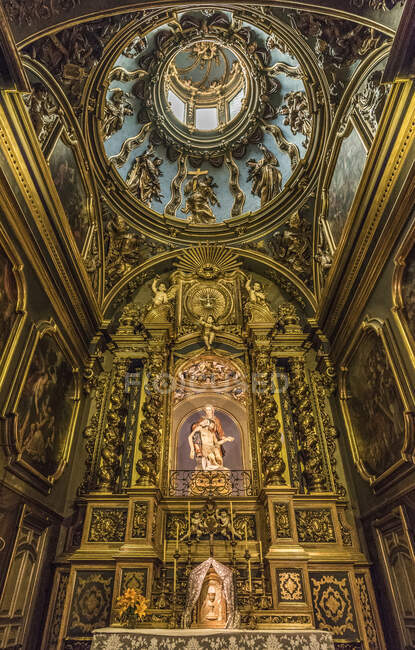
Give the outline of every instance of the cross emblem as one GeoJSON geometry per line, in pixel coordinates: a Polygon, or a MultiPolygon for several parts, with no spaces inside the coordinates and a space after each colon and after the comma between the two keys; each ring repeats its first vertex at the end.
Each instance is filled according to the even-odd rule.
{"type": "Polygon", "coordinates": [[[193,177],[193,181],[192,188],[194,192],[196,189],[198,176],[207,175],[209,171],[205,170],[201,170],[200,167],[198,170],[194,171],[189,171],[188,170],[187,175],[193,177]]]}

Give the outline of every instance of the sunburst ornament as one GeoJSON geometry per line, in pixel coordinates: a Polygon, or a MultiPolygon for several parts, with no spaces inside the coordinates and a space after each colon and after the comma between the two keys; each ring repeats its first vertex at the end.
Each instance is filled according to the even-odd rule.
{"type": "Polygon", "coordinates": [[[226,247],[213,244],[206,243],[185,250],[179,257],[174,265],[182,271],[206,280],[213,280],[219,277],[235,272],[241,265],[236,254],[226,247]]]}

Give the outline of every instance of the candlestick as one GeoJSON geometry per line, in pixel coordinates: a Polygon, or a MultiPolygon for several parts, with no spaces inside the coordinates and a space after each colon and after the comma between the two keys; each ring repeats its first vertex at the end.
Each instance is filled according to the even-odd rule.
{"type": "Polygon", "coordinates": [[[188,501],[188,534],[190,539],[191,524],[191,520],[190,505],[190,501],[188,501]]]}
{"type": "Polygon", "coordinates": [[[251,567],[251,561],[252,560],[248,559],[248,574],[249,584],[249,588],[250,594],[252,591],[252,584],[251,567]]]}
{"type": "Polygon", "coordinates": [[[248,530],[247,521],[245,521],[245,544],[246,550],[248,547],[248,530]]]}
{"type": "Polygon", "coordinates": [[[178,551],[179,545],[178,543],[179,539],[179,524],[177,520],[176,522],[176,551],[178,551]]]}
{"type": "Polygon", "coordinates": [[[260,562],[262,565],[263,561],[262,546],[262,542],[263,541],[259,540],[259,554],[260,562]]]}
{"type": "Polygon", "coordinates": [[[233,504],[231,500],[230,504],[230,508],[231,526],[231,532],[232,540],[234,540],[234,531],[233,514],[233,504]]]}
{"type": "Polygon", "coordinates": [[[174,558],[174,566],[173,585],[173,589],[174,595],[176,592],[177,572],[177,561],[175,557],[174,558]]]}
{"type": "Polygon", "coordinates": [[[168,539],[164,538],[163,547],[163,564],[166,564],[166,552],[167,540],[168,539]]]}

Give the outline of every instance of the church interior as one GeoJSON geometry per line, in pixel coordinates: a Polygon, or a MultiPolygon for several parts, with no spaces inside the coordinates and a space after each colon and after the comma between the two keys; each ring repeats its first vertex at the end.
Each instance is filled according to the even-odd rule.
{"type": "Polygon", "coordinates": [[[1,0],[0,17],[0,648],[11,650],[253,650],[409,650],[415,646],[415,4],[414,0],[270,0],[239,3],[161,0],[1,0]]]}

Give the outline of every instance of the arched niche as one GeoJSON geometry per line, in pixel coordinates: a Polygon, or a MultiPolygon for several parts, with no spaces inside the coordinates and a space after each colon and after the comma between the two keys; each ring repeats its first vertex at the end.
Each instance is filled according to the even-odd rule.
{"type": "Polygon", "coordinates": [[[247,389],[244,374],[240,366],[230,360],[214,354],[201,354],[180,365],[175,374],[175,390],[172,394],[169,466],[170,478],[175,474],[182,474],[181,480],[189,479],[194,472],[230,470],[239,487],[235,487],[236,494],[245,482],[239,473],[252,468],[250,424],[247,389]]]}

